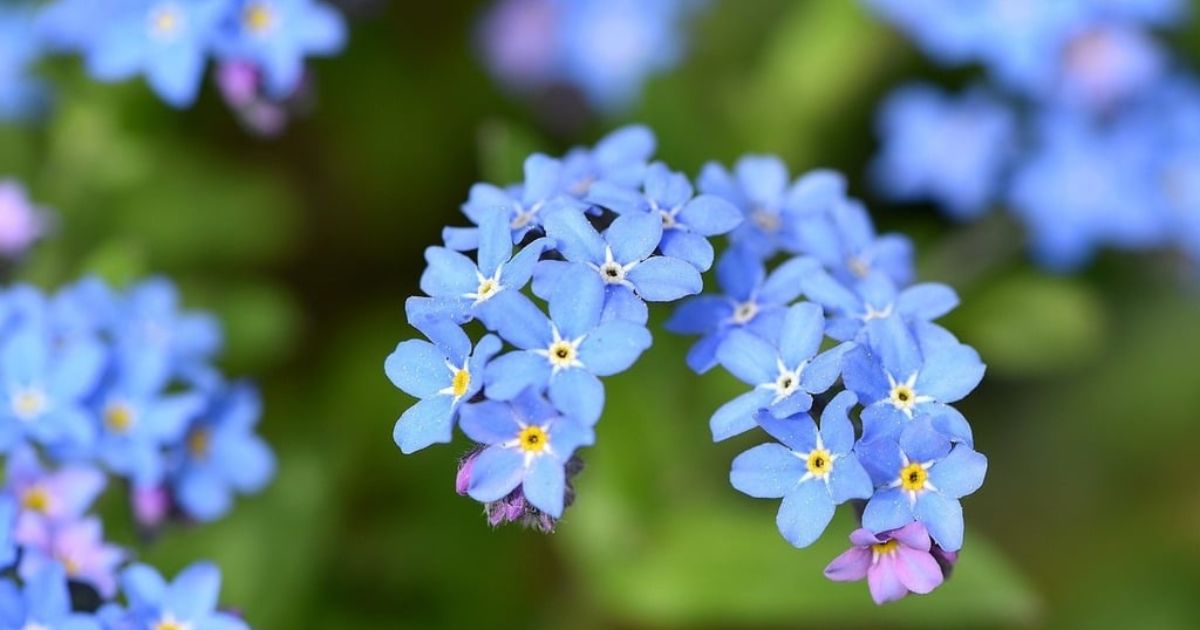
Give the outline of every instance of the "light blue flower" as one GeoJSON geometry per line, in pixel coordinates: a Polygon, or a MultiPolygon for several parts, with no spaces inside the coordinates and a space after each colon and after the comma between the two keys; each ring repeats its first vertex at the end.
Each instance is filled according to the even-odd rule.
{"type": "Polygon", "coordinates": [[[873,164],[872,171],[875,188],[894,200],[905,201],[933,200],[954,217],[960,219],[973,219],[988,211],[999,192],[1002,171],[1013,157],[1015,152],[1016,120],[1010,109],[979,88],[962,96],[951,97],[930,86],[912,85],[900,89],[890,95],[880,108],[876,124],[883,145],[873,164]]]}
{"type": "Polygon", "coordinates": [[[628,369],[651,344],[650,332],[640,324],[618,319],[602,322],[601,313],[605,298],[605,287],[597,274],[581,265],[572,265],[565,269],[549,302],[549,318],[527,300],[524,308],[515,309],[500,331],[501,336],[521,350],[500,356],[488,366],[486,377],[488,397],[497,400],[513,400],[528,388],[538,392],[546,390],[556,407],[586,426],[595,425],[604,405],[604,389],[598,377],[612,375],[628,369]]]}
{"type": "Polygon", "coordinates": [[[561,177],[563,187],[568,194],[581,198],[588,194],[593,184],[600,182],[625,189],[634,190],[643,182],[645,169],[656,148],[656,138],[650,129],[642,125],[630,125],[616,130],[602,138],[593,148],[577,147],[570,150],[561,159],[562,168],[561,177]]]}
{"type": "Polygon", "coordinates": [[[61,630],[101,630],[101,624],[91,615],[73,612],[66,576],[62,567],[57,564],[51,564],[30,578],[22,590],[9,579],[0,580],[0,630],[27,630],[34,629],[61,630]]]}
{"type": "Polygon", "coordinates": [[[31,8],[26,6],[0,6],[0,121],[25,119],[37,113],[46,99],[45,86],[32,75],[31,68],[42,53],[42,47],[34,27],[34,14],[31,8]]]}
{"type": "Polygon", "coordinates": [[[774,418],[784,418],[807,411],[812,407],[812,394],[824,392],[835,383],[841,373],[843,356],[853,347],[853,343],[845,343],[818,355],[825,332],[825,320],[820,306],[810,303],[802,303],[790,307],[785,316],[778,343],[774,345],[745,330],[732,330],[718,349],[717,357],[723,367],[736,377],[755,388],[720,407],[711,418],[710,425],[714,441],[720,441],[747,431],[755,426],[755,414],[766,408],[774,418]]]}
{"type": "Polygon", "coordinates": [[[820,431],[805,412],[781,420],[763,412],[758,417],[758,423],[781,443],[762,444],[743,453],[734,460],[730,476],[731,484],[741,492],[757,498],[783,498],[776,522],[785,539],[798,548],[807,547],[819,538],[833,517],[835,506],[852,499],[869,499],[873,493],[872,483],[853,451],[855,436],[848,414],[857,402],[853,394],[844,391],[833,399],[823,411],[820,431]]]}
{"type": "Polygon", "coordinates": [[[687,354],[687,364],[698,373],[705,373],[717,364],[716,351],[730,331],[742,328],[771,343],[777,343],[787,306],[799,296],[802,289],[800,282],[817,265],[813,260],[796,258],[781,264],[768,275],[758,255],[741,248],[731,248],[722,255],[717,265],[717,280],[723,295],[707,294],[688,298],[682,302],[665,324],[666,329],[677,334],[703,335],[687,354]]]}
{"type": "Polygon", "coordinates": [[[183,570],[170,584],[154,569],[144,564],[136,564],[123,571],[121,578],[122,589],[129,603],[128,614],[135,627],[159,630],[163,628],[185,628],[191,630],[250,630],[246,623],[234,616],[217,610],[221,578],[219,569],[210,563],[196,563],[183,570]]]}
{"type": "Polygon", "coordinates": [[[959,300],[957,293],[950,287],[937,283],[921,283],[899,290],[890,278],[881,273],[873,273],[858,281],[845,285],[817,265],[808,265],[798,281],[799,288],[809,300],[822,305],[831,316],[826,333],[836,340],[859,340],[866,324],[875,320],[895,316],[907,324],[917,321],[931,321],[941,317],[957,307],[959,300]]]}
{"type": "Polygon", "coordinates": [[[818,260],[824,268],[840,281],[848,284],[876,272],[884,274],[899,286],[907,286],[914,279],[913,258],[913,244],[907,237],[899,234],[877,235],[873,221],[865,207],[857,200],[845,200],[819,213],[810,213],[796,225],[797,243],[801,252],[818,260]]]}
{"type": "Polygon", "coordinates": [[[630,190],[614,183],[600,182],[593,184],[586,198],[588,202],[620,214],[645,213],[660,217],[663,229],[659,248],[664,255],[685,260],[702,272],[711,268],[714,252],[709,238],[730,232],[742,222],[742,216],[738,209],[729,202],[717,196],[704,194],[695,197],[693,187],[684,174],[670,171],[661,161],[648,166],[641,191],[630,190]]]}
{"type": "MultiPolygon", "coordinates": [[[[524,161],[524,180],[521,184],[505,188],[485,183],[477,183],[471,187],[468,200],[460,209],[475,226],[482,225],[485,217],[498,213],[508,219],[514,244],[520,244],[529,232],[541,229],[543,217],[546,211],[565,204],[582,210],[584,204],[573,202],[563,194],[562,162],[541,154],[533,154],[524,161]]],[[[459,251],[477,249],[479,245],[478,228],[447,227],[443,231],[443,239],[447,247],[459,251]]]]}
{"type": "Polygon", "coordinates": [[[575,278],[590,274],[601,280],[604,290],[604,319],[621,319],[644,324],[649,316],[644,300],[653,302],[670,301],[701,292],[702,284],[700,274],[692,264],[673,256],[653,255],[663,238],[663,226],[660,217],[646,213],[632,213],[618,216],[601,236],[591,224],[584,213],[562,206],[544,217],[547,235],[556,242],[558,251],[567,261],[544,260],[535,267],[533,290],[544,299],[552,294],[564,276],[575,278]]]}
{"type": "Polygon", "coordinates": [[[88,69],[94,78],[103,81],[121,81],[143,73],[151,88],[166,102],[177,107],[189,106],[196,98],[205,66],[211,40],[228,6],[224,0],[129,0],[115,5],[107,16],[91,24],[97,30],[86,43],[85,55],[88,69]]]}
{"type": "Polygon", "coordinates": [[[431,341],[411,340],[401,342],[385,361],[385,372],[394,385],[419,401],[403,413],[394,426],[393,439],[405,454],[411,453],[435,443],[445,443],[451,441],[453,425],[463,402],[470,400],[483,387],[485,366],[501,348],[501,341],[493,335],[484,336],[473,349],[470,339],[457,325],[446,320],[433,320],[417,324],[431,341]]]}
{"type": "Polygon", "coordinates": [[[592,430],[568,416],[564,416],[540,395],[528,390],[508,403],[487,401],[463,407],[461,424],[463,431],[474,440],[489,446],[473,460],[467,492],[472,498],[485,503],[499,501],[520,487],[525,498],[530,504],[554,518],[562,517],[566,487],[566,466],[575,450],[594,442],[592,430]]]}
{"type": "Polygon", "coordinates": [[[185,438],[176,448],[174,468],[169,477],[178,504],[190,517],[202,521],[212,521],[224,516],[231,507],[234,494],[249,494],[261,491],[272,478],[275,471],[275,458],[269,446],[255,431],[261,412],[261,404],[257,389],[243,382],[213,396],[205,413],[188,428],[185,438]]]}
{"type": "Polygon", "coordinates": [[[346,26],[340,13],[327,4],[309,0],[226,0],[231,8],[226,11],[227,18],[216,40],[216,48],[222,59],[253,62],[262,71],[267,93],[274,98],[286,98],[294,92],[302,79],[305,58],[309,56],[326,56],[335,54],[345,46],[346,26]]]}
{"type": "Polygon", "coordinates": [[[876,534],[902,527],[914,521],[922,523],[937,544],[946,551],[955,552],[962,548],[964,526],[960,499],[974,492],[982,485],[987,469],[987,458],[963,444],[953,447],[945,437],[927,428],[918,427],[904,432],[898,443],[894,440],[880,440],[859,447],[858,453],[876,486],[876,491],[867,504],[863,517],[863,526],[876,534]]]}

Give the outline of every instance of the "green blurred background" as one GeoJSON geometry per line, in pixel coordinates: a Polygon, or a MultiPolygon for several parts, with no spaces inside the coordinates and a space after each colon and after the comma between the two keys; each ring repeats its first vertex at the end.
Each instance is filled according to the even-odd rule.
{"type": "MultiPolygon", "coordinates": [[[[889,89],[916,76],[960,86],[970,75],[939,72],[851,0],[716,2],[695,21],[689,57],[677,71],[651,80],[640,104],[622,117],[589,118],[568,98],[532,105],[507,98],[478,65],[470,37],[482,3],[375,3],[353,26],[347,53],[316,64],[319,99],[315,112],[277,141],[260,141],[243,134],[210,85],[193,111],[169,111],[141,84],[92,84],[70,60],[45,68],[61,87],[58,106],[42,127],[0,127],[0,174],[16,175],[61,216],[57,235],[37,248],[19,276],[49,288],[91,271],[119,282],[163,272],[180,281],[190,306],[216,310],[227,324],[227,371],[256,376],[266,392],[264,431],[280,457],[279,477],[264,495],[241,501],[231,516],[209,527],[175,529],[136,552],[171,573],[197,558],[212,558],[226,571],[225,601],[242,609],[258,629],[798,627],[1200,627],[1200,488],[1197,484],[1200,322],[1196,285],[1180,279],[1172,261],[1149,256],[1108,256],[1078,277],[1050,277],[1023,261],[1020,229],[998,217],[973,226],[953,226],[929,208],[875,204],[861,178],[874,146],[872,108],[889,89]],[[844,170],[883,228],[906,231],[918,240],[922,277],[952,283],[965,303],[945,324],[980,350],[991,369],[982,387],[962,405],[991,464],[987,485],[967,501],[968,543],[953,579],[937,593],[877,609],[862,585],[832,584],[821,578],[821,568],[845,547],[851,517],[841,513],[823,540],[808,550],[794,550],[774,530],[775,503],[741,497],[726,483],[729,460],[761,435],[711,445],[706,418],[741,386],[722,373],[696,377],[682,363],[688,341],[657,333],[655,346],[634,369],[609,381],[609,404],[578,483],[579,499],[554,535],[487,527],[478,504],[453,494],[453,473],[466,442],[403,457],[390,440],[392,423],[411,401],[387,383],[381,365],[397,341],[414,335],[403,320],[403,300],[417,290],[423,248],[438,241],[441,225],[462,222],[457,209],[476,180],[508,183],[519,178],[521,158],[534,149],[556,154],[629,121],[647,122],[659,135],[661,159],[693,175],[708,158],[728,163],[744,152],[777,152],[797,171],[824,165],[844,170]]],[[[118,499],[109,498],[110,529],[119,543],[135,544],[118,499]]],[[[1200,38],[1193,27],[1176,41],[1194,62],[1200,38]]]]}

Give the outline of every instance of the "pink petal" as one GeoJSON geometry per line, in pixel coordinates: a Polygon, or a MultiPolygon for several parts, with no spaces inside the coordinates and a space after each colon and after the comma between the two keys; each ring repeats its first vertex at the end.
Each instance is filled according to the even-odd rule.
{"type": "Polygon", "coordinates": [[[851,543],[858,547],[866,547],[884,542],[876,534],[865,528],[861,528],[854,531],[850,536],[851,543]]]}
{"type": "Polygon", "coordinates": [[[895,555],[895,571],[899,579],[908,590],[920,594],[926,594],[932,591],[942,584],[944,577],[940,567],[930,553],[901,547],[895,555]]]}
{"type": "Polygon", "coordinates": [[[900,542],[905,546],[917,550],[926,552],[930,550],[931,544],[930,538],[926,529],[920,522],[913,522],[899,529],[889,532],[890,536],[900,542]]]}
{"type": "Polygon", "coordinates": [[[859,581],[867,577],[872,555],[868,548],[854,547],[835,558],[824,570],[824,575],[832,581],[845,582],[859,581]]]}
{"type": "Polygon", "coordinates": [[[909,593],[897,574],[896,567],[896,557],[893,553],[880,557],[878,562],[869,568],[867,577],[869,589],[872,597],[877,604],[881,604],[902,599],[909,593]]]}

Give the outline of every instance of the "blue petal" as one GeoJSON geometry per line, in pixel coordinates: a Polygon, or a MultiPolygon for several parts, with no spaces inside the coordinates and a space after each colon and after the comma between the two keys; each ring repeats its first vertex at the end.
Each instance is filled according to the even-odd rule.
{"type": "Polygon", "coordinates": [[[765,389],[756,388],[737,397],[721,406],[713,415],[710,420],[710,429],[715,443],[745,432],[756,426],[755,416],[761,410],[765,408],[772,398],[772,393],[765,389]]]}
{"type": "Polygon", "coordinates": [[[662,220],[659,216],[647,213],[634,213],[618,216],[606,231],[604,237],[612,251],[614,259],[622,265],[644,260],[651,255],[658,246],[663,236],[662,220]]]}
{"type": "Polygon", "coordinates": [[[948,455],[930,468],[930,481],[938,490],[949,498],[956,499],[974,493],[982,485],[987,469],[987,460],[985,456],[964,445],[959,445],[948,455]]]}
{"type": "Polygon", "coordinates": [[[193,103],[198,92],[204,69],[205,53],[197,47],[182,43],[165,47],[156,53],[146,69],[147,80],[156,93],[168,103],[176,107],[185,107],[193,103]]]}
{"type": "Polygon", "coordinates": [[[682,260],[666,256],[654,256],[637,265],[627,275],[628,280],[634,285],[639,296],[646,301],[673,301],[689,295],[698,294],[702,289],[702,281],[699,273],[693,266],[682,260]]]}
{"type": "Polygon", "coordinates": [[[865,326],[872,351],[881,361],[883,366],[892,377],[899,381],[905,381],[912,375],[921,369],[922,363],[920,350],[914,338],[900,317],[894,316],[868,321],[865,326]]]}
{"type": "Polygon", "coordinates": [[[520,484],[525,473],[522,455],[514,449],[492,446],[483,451],[473,462],[468,489],[468,495],[481,502],[497,501],[512,492],[520,484]]]}
{"type": "Polygon", "coordinates": [[[825,447],[835,454],[844,454],[850,452],[853,447],[855,440],[854,429],[849,417],[849,412],[857,403],[857,398],[852,392],[842,391],[828,403],[821,416],[821,423],[820,434],[825,447]]]}
{"type": "Polygon", "coordinates": [[[428,266],[420,278],[420,288],[425,294],[436,297],[460,297],[477,289],[479,283],[475,263],[463,254],[444,247],[430,247],[426,249],[425,256],[428,266]]]}
{"type": "Polygon", "coordinates": [[[234,441],[230,441],[222,446],[224,458],[228,463],[223,467],[232,485],[241,492],[257,492],[264,488],[274,475],[276,467],[275,457],[267,443],[253,434],[234,441]]]}
{"type": "Polygon", "coordinates": [[[713,246],[708,239],[695,233],[672,229],[664,232],[660,246],[663,255],[686,261],[701,272],[707,271],[712,265],[714,254],[713,246]]]}
{"type": "Polygon", "coordinates": [[[784,497],[776,519],[777,525],[784,538],[797,548],[807,547],[817,540],[825,530],[832,519],[835,509],[834,503],[824,484],[815,478],[801,484],[784,497]]]}
{"type": "Polygon", "coordinates": [[[656,140],[652,131],[644,125],[629,125],[616,130],[606,136],[597,143],[591,155],[596,163],[606,169],[615,169],[632,162],[645,162],[654,152],[656,145],[656,140]]]}
{"type": "Polygon", "coordinates": [[[478,248],[480,235],[478,228],[447,227],[443,229],[442,236],[445,247],[457,251],[470,251],[478,248]]]}
{"type": "Polygon", "coordinates": [[[452,437],[452,400],[450,396],[441,395],[422,400],[405,411],[394,426],[393,439],[403,453],[408,454],[415,452],[435,443],[449,443],[452,437]]]}
{"type": "Polygon", "coordinates": [[[899,442],[900,447],[910,460],[922,462],[928,462],[940,459],[949,453],[951,445],[948,439],[926,425],[918,423],[910,423],[901,434],[899,442]]]}
{"type": "Polygon", "coordinates": [[[604,388],[597,377],[583,369],[568,369],[553,377],[549,389],[549,397],[556,407],[572,419],[587,427],[594,426],[599,419],[604,405],[604,388]]]}
{"type": "Polygon", "coordinates": [[[953,339],[953,336],[934,324],[925,324],[917,328],[925,361],[917,382],[917,392],[931,396],[942,403],[951,403],[961,399],[974,390],[982,379],[986,368],[976,351],[972,348],[953,339]]]}
{"type": "Polygon", "coordinates": [[[914,518],[913,510],[907,495],[897,487],[877,492],[869,501],[863,513],[862,522],[864,527],[877,534],[896,529],[913,522],[914,518]]]}
{"type": "MultiPolygon", "coordinates": [[[[511,258],[513,247],[509,218],[502,213],[488,213],[479,224],[479,239],[477,257],[479,273],[490,279],[499,267],[511,258]]],[[[476,278],[472,275],[468,283],[468,291],[472,291],[477,282],[476,278]]],[[[471,274],[475,271],[472,263],[471,274]]],[[[422,285],[422,290],[429,292],[422,285]]],[[[433,259],[429,262],[433,266],[433,259]]]]}
{"type": "Polygon", "coordinates": [[[800,178],[790,187],[787,193],[785,202],[789,209],[801,213],[824,212],[831,208],[839,201],[845,197],[846,191],[846,182],[844,177],[836,171],[822,169],[811,171],[800,178]]]}
{"type": "Polygon", "coordinates": [[[584,364],[587,370],[598,376],[609,376],[627,370],[652,343],[650,332],[642,325],[621,321],[610,321],[599,326],[589,333],[579,348],[580,361],[584,364]]]}
{"type": "Polygon", "coordinates": [[[558,280],[568,267],[575,265],[581,265],[589,269],[591,269],[582,263],[573,263],[562,260],[539,260],[533,267],[532,292],[538,297],[547,300],[552,296],[557,286],[558,280]]]}
{"type": "Polygon", "coordinates": [[[845,342],[815,357],[805,368],[801,376],[801,388],[810,393],[820,393],[829,389],[843,372],[846,355],[857,346],[852,342],[845,342]]]}
{"type": "Polygon", "coordinates": [[[221,579],[220,571],[215,565],[205,562],[198,562],[181,571],[167,588],[162,604],[163,609],[172,611],[182,619],[200,618],[214,611],[218,602],[221,579]]]}
{"type": "Polygon", "coordinates": [[[560,161],[540,153],[535,153],[526,158],[523,166],[524,170],[524,200],[526,204],[532,204],[549,198],[560,191],[562,184],[562,169],[560,161]]]}
{"type": "Polygon", "coordinates": [[[862,438],[864,442],[871,442],[882,439],[898,440],[904,428],[908,425],[909,419],[905,414],[887,401],[881,401],[865,407],[861,415],[861,419],[863,426],[863,433],[862,438]]]}
{"type": "Polygon", "coordinates": [[[470,188],[468,201],[461,206],[462,211],[474,224],[479,225],[488,214],[497,213],[511,220],[517,206],[507,191],[494,185],[483,183],[477,183],[470,188]]]}
{"type": "Polygon", "coordinates": [[[963,540],[964,528],[962,509],[959,501],[944,496],[938,492],[926,491],[919,496],[914,510],[916,519],[923,523],[934,541],[947,552],[954,552],[961,549],[963,540]]]}
{"type": "Polygon", "coordinates": [[[797,283],[807,298],[834,311],[846,314],[858,314],[862,307],[862,303],[860,299],[853,291],[846,287],[823,269],[815,269],[810,266],[797,283]]]}
{"type": "Polygon", "coordinates": [[[444,320],[460,325],[468,323],[472,318],[471,301],[463,298],[433,298],[421,296],[411,296],[405,301],[406,319],[417,328],[426,327],[431,321],[444,320]]]}
{"type": "Polygon", "coordinates": [[[215,475],[206,472],[194,471],[189,474],[185,474],[176,487],[179,501],[188,515],[200,521],[206,522],[215,520],[225,515],[230,509],[233,501],[230,489],[215,475]]]}
{"type": "Polygon", "coordinates": [[[703,337],[690,348],[686,358],[686,362],[690,369],[699,374],[704,374],[718,365],[716,354],[717,350],[724,339],[724,333],[714,333],[703,337]]]}
{"type": "Polygon", "coordinates": [[[618,214],[637,213],[647,213],[648,209],[645,199],[640,193],[610,182],[599,181],[591,185],[585,198],[587,202],[610,210],[618,214]]]}
{"type": "Polygon", "coordinates": [[[422,333],[442,352],[443,356],[456,366],[463,365],[471,350],[471,341],[461,327],[454,322],[443,320],[425,320],[411,323],[422,333]]]}
{"type": "Polygon", "coordinates": [[[71,604],[68,592],[65,573],[59,563],[50,563],[31,578],[27,583],[25,589],[25,596],[28,606],[28,613],[30,617],[46,620],[54,620],[70,612],[71,604]]]}
{"type": "Polygon", "coordinates": [[[730,474],[730,483],[737,490],[752,497],[759,498],[782,498],[796,487],[801,477],[807,472],[805,463],[790,450],[778,444],[760,444],[742,453],[734,459],[730,474]]]}
{"type": "Polygon", "coordinates": [[[665,329],[673,333],[683,335],[698,335],[712,332],[718,329],[720,325],[731,317],[733,309],[729,302],[726,298],[713,295],[701,295],[683,300],[664,324],[665,329]]]}
{"type": "Polygon", "coordinates": [[[445,355],[431,343],[420,340],[409,340],[399,343],[394,351],[385,360],[385,372],[393,384],[409,395],[418,398],[429,398],[450,384],[450,374],[445,355]]]}
{"type": "Polygon", "coordinates": [[[524,479],[522,484],[523,492],[527,500],[535,507],[555,518],[561,517],[564,508],[565,486],[565,473],[562,462],[546,455],[535,459],[524,479]]]}
{"type": "Polygon", "coordinates": [[[661,208],[667,209],[676,207],[691,199],[694,191],[690,183],[684,174],[672,171],[662,162],[656,162],[647,166],[644,182],[644,189],[647,197],[654,199],[661,208]]]}
{"type": "Polygon", "coordinates": [[[134,564],[122,572],[120,576],[121,590],[129,602],[131,608],[154,608],[161,604],[167,590],[167,584],[160,574],[150,566],[142,564],[134,564]]]}
{"type": "Polygon", "coordinates": [[[552,327],[549,319],[528,297],[513,291],[502,305],[504,316],[489,322],[495,324],[495,330],[504,340],[520,349],[545,349],[552,343],[552,327]]]}
{"type": "Polygon", "coordinates": [[[502,444],[516,437],[520,429],[515,418],[512,406],[503,402],[488,400],[479,403],[464,405],[460,410],[459,426],[464,433],[474,441],[488,445],[502,444]]]}
{"type": "Polygon", "coordinates": [[[732,374],[749,385],[756,386],[774,382],[778,371],[776,349],[765,341],[743,330],[732,330],[718,350],[717,356],[722,366],[732,374]]]}
{"type": "Polygon", "coordinates": [[[552,320],[565,339],[575,339],[593,329],[600,322],[601,313],[605,300],[605,286],[598,274],[583,265],[575,264],[564,269],[549,303],[549,309],[552,320]]]}
{"type": "Polygon", "coordinates": [[[854,451],[860,462],[864,466],[876,487],[886,486],[897,480],[903,464],[901,449],[895,440],[885,439],[879,439],[868,442],[860,441],[855,447],[854,451]]]}
{"type": "Polygon", "coordinates": [[[774,269],[762,284],[762,287],[758,294],[758,299],[764,303],[786,305],[794,301],[803,291],[803,279],[819,268],[819,264],[815,259],[807,258],[794,258],[785,262],[774,269]]]}
{"type": "Polygon", "coordinates": [[[313,3],[306,8],[305,17],[299,24],[297,36],[305,48],[310,54],[323,55],[335,54],[343,48],[346,38],[346,26],[341,14],[329,6],[313,3]]]}
{"type": "Polygon", "coordinates": [[[88,340],[69,344],[58,358],[49,378],[48,388],[55,397],[64,400],[76,400],[92,391],[100,377],[108,357],[104,346],[100,343],[88,340]]]}
{"type": "Polygon", "coordinates": [[[817,434],[816,426],[811,417],[803,413],[783,418],[776,417],[771,414],[759,412],[755,417],[756,422],[770,435],[781,442],[794,452],[807,453],[816,448],[817,434]]]}
{"type": "Polygon", "coordinates": [[[722,255],[717,265],[718,284],[727,295],[739,302],[744,302],[752,298],[759,287],[763,284],[765,271],[762,261],[752,253],[743,249],[731,248],[722,255]]]}
{"type": "Polygon", "coordinates": [[[756,204],[774,206],[780,203],[788,180],[787,168],[777,156],[753,155],[747,155],[740,159],[735,166],[735,170],[738,181],[744,190],[747,197],[756,204]]]}
{"type": "Polygon", "coordinates": [[[507,289],[516,291],[521,289],[529,282],[531,274],[541,255],[551,244],[548,239],[540,238],[528,244],[505,264],[500,277],[501,284],[507,289]]]}
{"type": "Polygon", "coordinates": [[[873,484],[868,474],[854,454],[849,454],[843,456],[836,461],[830,474],[829,485],[830,494],[836,505],[852,499],[870,499],[873,493],[873,484]]]}
{"type": "Polygon", "coordinates": [[[773,402],[768,408],[771,415],[777,418],[786,418],[793,415],[807,412],[812,408],[813,400],[811,395],[800,388],[777,402],[773,402]]]}
{"type": "Polygon", "coordinates": [[[730,172],[721,165],[715,162],[708,162],[702,168],[697,181],[699,189],[704,193],[713,194],[725,199],[739,206],[745,205],[746,201],[740,187],[730,172]]]}
{"type": "Polygon", "coordinates": [[[703,236],[714,236],[724,234],[736,228],[743,220],[744,216],[741,211],[728,201],[717,196],[704,194],[696,197],[687,203],[680,211],[677,218],[692,231],[703,236]]]}
{"type": "Polygon", "coordinates": [[[500,400],[512,400],[528,388],[533,388],[539,391],[543,389],[549,381],[551,373],[551,366],[546,358],[528,351],[518,351],[501,355],[490,362],[485,371],[486,392],[489,398],[500,400]]]}
{"type": "Polygon", "coordinates": [[[628,287],[621,285],[608,285],[606,289],[606,298],[601,317],[601,322],[614,321],[625,321],[637,324],[645,325],[648,320],[648,308],[644,301],[640,298],[628,287]]]}
{"type": "Polygon", "coordinates": [[[779,354],[788,368],[793,369],[815,356],[821,345],[825,330],[824,317],[821,307],[815,304],[806,302],[792,306],[788,309],[780,335],[779,354]]]}
{"type": "Polygon", "coordinates": [[[969,446],[973,446],[973,437],[971,428],[965,417],[957,410],[947,405],[939,403],[933,403],[922,406],[917,419],[928,422],[933,430],[937,431],[953,442],[963,443],[969,446]]]}
{"type": "Polygon", "coordinates": [[[939,318],[948,313],[958,306],[959,300],[957,293],[950,287],[942,284],[932,283],[914,285],[903,290],[899,295],[896,302],[896,306],[899,313],[906,317],[927,320],[933,320],[939,318]]]}
{"type": "Polygon", "coordinates": [[[543,225],[548,236],[556,241],[556,249],[568,260],[574,262],[599,264],[604,262],[606,243],[599,233],[595,230],[582,212],[574,208],[564,206],[543,212],[543,225]]]}
{"type": "Polygon", "coordinates": [[[859,398],[866,406],[887,398],[890,388],[885,375],[877,359],[865,346],[860,345],[846,353],[842,363],[843,379],[846,387],[857,394],[859,398]]]}

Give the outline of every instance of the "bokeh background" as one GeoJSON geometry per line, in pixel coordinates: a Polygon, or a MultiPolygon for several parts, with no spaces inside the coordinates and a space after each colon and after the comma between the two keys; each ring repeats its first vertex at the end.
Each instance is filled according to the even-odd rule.
{"type": "MultiPolygon", "coordinates": [[[[62,59],[44,67],[60,88],[55,108],[42,125],[0,127],[0,174],[17,176],[60,217],[57,230],[21,267],[19,278],[52,287],[89,272],[120,282],[158,272],[178,280],[189,306],[217,311],[227,325],[226,371],[258,378],[267,404],[262,429],[280,457],[279,477],[264,495],[244,500],[219,524],[175,529],[135,550],[170,574],[197,558],[213,558],[226,573],[223,598],[263,629],[495,628],[1076,627],[1194,628],[1200,625],[1200,494],[1196,424],[1200,417],[1200,282],[1157,255],[1107,255],[1077,276],[1052,276],[1027,263],[1020,228],[1001,215],[972,226],[954,225],[926,206],[893,207],[874,201],[862,177],[876,145],[871,119],[888,89],[917,77],[955,87],[965,74],[937,70],[908,44],[850,0],[714,2],[694,20],[687,57],[676,71],[651,79],[639,104],[622,114],[593,115],[569,92],[516,100],[495,85],[479,64],[472,38],[484,2],[356,3],[349,48],[342,56],[315,63],[319,98],[313,113],[277,140],[258,140],[241,131],[210,85],[192,111],[170,111],[140,83],[101,86],[86,79],[77,63],[62,59]],[[609,404],[577,485],[579,498],[554,535],[486,526],[479,504],[453,494],[454,471],[465,442],[403,457],[391,441],[391,424],[411,401],[387,382],[381,365],[396,343],[415,334],[404,322],[403,300],[417,291],[423,248],[438,241],[442,225],[463,223],[457,211],[474,181],[513,182],[528,152],[560,153],[631,120],[646,123],[659,134],[659,158],[693,175],[708,158],[730,163],[744,152],[777,152],[798,172],[823,165],[844,171],[883,229],[905,231],[918,241],[922,279],[949,282],[963,295],[963,306],[944,323],[979,351],[991,367],[982,387],[962,405],[991,464],[985,488],[966,501],[968,541],[954,579],[934,594],[876,608],[863,585],[827,583],[820,569],[843,549],[853,523],[843,512],[819,544],[794,550],[774,530],[774,503],[744,498],[726,482],[730,459],[762,436],[710,444],[706,418],[742,387],[720,371],[698,378],[683,365],[687,341],[658,331],[655,346],[633,370],[609,380],[609,404]]],[[[125,507],[110,499],[105,518],[117,542],[135,544],[125,507]]],[[[1189,64],[1200,60],[1200,25],[1176,31],[1172,43],[1189,64]]]]}

